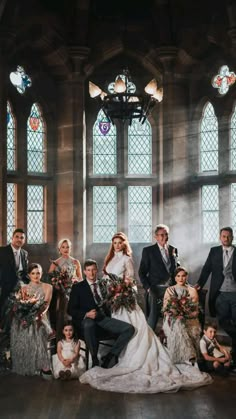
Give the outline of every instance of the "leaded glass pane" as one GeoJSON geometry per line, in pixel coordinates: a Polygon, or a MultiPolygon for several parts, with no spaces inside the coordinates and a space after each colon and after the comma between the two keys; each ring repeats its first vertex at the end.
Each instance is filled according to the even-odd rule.
{"type": "Polygon", "coordinates": [[[117,230],[117,190],[115,186],[94,186],[93,189],[93,243],[99,243],[110,242],[112,237],[117,230]]]}
{"type": "Polygon", "coordinates": [[[93,175],[105,175],[103,174],[111,175],[117,173],[117,166],[116,162],[117,158],[116,143],[116,127],[107,120],[105,115],[102,109],[98,114],[97,119],[93,127],[93,175]]]}
{"type": "Polygon", "coordinates": [[[230,166],[231,170],[236,170],[236,108],[235,106],[233,114],[231,118],[230,135],[230,158],[231,164],[230,166]]]}
{"type": "Polygon", "coordinates": [[[207,185],[202,187],[202,215],[203,237],[203,243],[214,243],[218,241],[219,231],[219,190],[217,185],[207,185]]]}
{"type": "Polygon", "coordinates": [[[151,242],[152,232],[152,188],[149,186],[129,186],[128,189],[128,234],[130,242],[151,242]]]}
{"type": "Polygon", "coordinates": [[[128,174],[138,174],[147,175],[152,174],[152,135],[151,126],[147,119],[143,125],[137,120],[133,120],[131,125],[128,129],[128,174]]]}
{"type": "Polygon", "coordinates": [[[218,171],[218,122],[214,112],[214,109],[210,102],[208,103],[205,108],[201,122],[200,137],[200,168],[201,172],[207,172],[218,171]]]}
{"type": "Polygon", "coordinates": [[[45,124],[39,108],[37,104],[33,104],[32,106],[30,115],[27,121],[27,151],[28,159],[27,157],[28,168],[28,172],[39,173],[44,173],[46,170],[46,162],[45,143],[46,139],[45,124]]]}
{"type": "Polygon", "coordinates": [[[236,183],[232,183],[234,184],[231,184],[231,224],[234,232],[236,232],[236,183]]]}
{"type": "Polygon", "coordinates": [[[29,185],[27,188],[27,239],[28,243],[32,243],[37,244],[44,242],[44,187],[36,185],[29,185]]]}
{"type": "Polygon", "coordinates": [[[16,227],[16,185],[12,183],[8,183],[7,186],[7,241],[10,242],[12,237],[12,234],[16,227]]]}
{"type": "Polygon", "coordinates": [[[8,171],[12,171],[16,170],[16,135],[15,120],[11,107],[10,103],[8,101],[7,106],[7,169],[8,171]]]}

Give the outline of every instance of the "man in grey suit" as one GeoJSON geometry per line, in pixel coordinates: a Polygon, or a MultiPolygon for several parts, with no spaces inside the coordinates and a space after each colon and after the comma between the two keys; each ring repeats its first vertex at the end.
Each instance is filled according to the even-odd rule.
{"type": "Polygon", "coordinates": [[[209,308],[211,316],[217,317],[222,328],[228,333],[232,340],[232,357],[235,364],[236,362],[236,248],[232,245],[233,239],[233,231],[231,227],[225,227],[220,230],[220,237],[221,245],[211,248],[206,261],[203,267],[197,284],[195,285],[196,289],[201,289],[205,284],[210,274],[211,274],[211,280],[209,298],[209,308]]]}
{"type": "Polygon", "coordinates": [[[25,242],[25,233],[23,229],[17,228],[13,233],[12,239],[10,244],[6,246],[0,248],[0,328],[1,326],[2,320],[4,313],[4,308],[7,299],[9,295],[14,288],[18,281],[21,280],[26,283],[28,282],[27,272],[28,264],[28,254],[22,247],[25,242]]]}
{"type": "Polygon", "coordinates": [[[174,284],[174,273],[178,265],[177,255],[178,256],[177,249],[168,243],[169,231],[169,227],[163,224],[158,224],[155,229],[155,235],[156,243],[143,249],[141,261],[139,269],[139,276],[144,288],[146,291],[147,302],[146,300],[147,321],[150,327],[155,330],[158,319],[161,313],[163,297],[167,286],[174,284]]]}

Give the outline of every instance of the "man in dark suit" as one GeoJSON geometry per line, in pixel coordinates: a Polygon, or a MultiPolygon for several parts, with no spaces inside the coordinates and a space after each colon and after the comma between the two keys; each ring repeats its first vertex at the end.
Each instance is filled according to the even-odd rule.
{"type": "Polygon", "coordinates": [[[82,331],[86,344],[92,356],[92,366],[100,365],[97,356],[99,338],[103,337],[105,332],[107,336],[115,337],[115,342],[110,351],[103,361],[102,367],[107,368],[115,364],[120,353],[127,344],[134,333],[134,327],[127,323],[110,317],[110,312],[103,302],[104,298],[97,282],[97,274],[98,270],[96,261],[91,259],[84,262],[84,272],[86,279],[73,285],[68,306],[68,313],[72,316],[72,320],[76,330],[82,331]]]}
{"type": "Polygon", "coordinates": [[[178,256],[176,248],[168,244],[169,228],[163,224],[158,224],[155,229],[155,234],[156,244],[143,249],[141,261],[139,269],[139,277],[147,294],[146,309],[147,321],[150,327],[155,331],[156,326],[159,317],[161,313],[163,297],[167,286],[174,284],[174,272],[178,265],[177,256],[178,256]]]}
{"type": "Polygon", "coordinates": [[[194,288],[201,289],[205,284],[210,274],[211,274],[211,280],[209,298],[209,308],[211,316],[217,317],[222,328],[228,333],[232,340],[232,355],[234,363],[236,364],[236,248],[232,245],[233,239],[233,231],[231,227],[225,227],[220,230],[220,237],[221,245],[211,248],[206,261],[203,267],[198,281],[194,288]]]}
{"type": "Polygon", "coordinates": [[[0,248],[0,287],[1,291],[0,298],[0,325],[2,320],[4,312],[4,307],[7,299],[9,295],[19,280],[27,283],[28,281],[27,273],[28,263],[28,254],[22,247],[25,242],[25,234],[23,229],[17,228],[13,233],[12,239],[10,244],[6,246],[0,248]]]}

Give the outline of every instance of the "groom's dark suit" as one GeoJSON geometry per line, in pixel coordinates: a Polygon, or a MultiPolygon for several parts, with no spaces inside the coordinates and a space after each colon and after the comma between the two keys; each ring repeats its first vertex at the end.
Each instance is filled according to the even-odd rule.
{"type": "Polygon", "coordinates": [[[210,249],[208,257],[202,269],[197,285],[202,288],[206,282],[211,273],[211,278],[209,298],[209,308],[212,316],[216,316],[221,326],[228,334],[232,340],[232,357],[235,364],[236,364],[236,293],[235,289],[236,273],[236,248],[233,249],[232,258],[230,263],[224,267],[223,246],[218,246],[210,249]],[[231,277],[227,277],[227,266],[231,266],[228,271],[231,277]],[[226,272],[226,278],[224,277],[226,272]]]}
{"type": "MultiPolygon", "coordinates": [[[[216,314],[215,306],[216,300],[219,294],[219,291],[223,283],[224,279],[223,268],[224,270],[223,263],[223,250],[222,246],[218,246],[210,249],[210,251],[206,261],[203,267],[197,284],[202,288],[205,284],[210,274],[211,274],[211,278],[209,298],[209,307],[210,313],[214,318],[216,314]]],[[[232,274],[235,281],[236,281],[236,247],[233,252],[232,267],[232,274]]]]}
{"type": "Polygon", "coordinates": [[[7,298],[11,292],[14,288],[19,278],[23,280],[24,282],[28,282],[27,274],[28,260],[28,253],[23,249],[20,250],[20,256],[22,268],[22,272],[17,272],[17,268],[16,266],[15,259],[11,245],[6,245],[8,246],[0,247],[0,286],[1,290],[0,301],[0,312],[3,308],[7,298]]]}
{"type": "Polygon", "coordinates": [[[178,265],[177,258],[178,253],[176,248],[168,244],[169,264],[168,268],[163,259],[160,249],[157,243],[155,244],[144,248],[142,254],[139,270],[139,276],[145,290],[149,290],[148,297],[147,311],[148,323],[154,331],[162,308],[161,304],[157,305],[157,299],[162,300],[166,287],[163,285],[170,285],[174,284],[174,272],[178,265]]]}
{"type": "Polygon", "coordinates": [[[92,291],[86,279],[73,285],[68,306],[68,314],[72,316],[73,323],[77,331],[82,331],[86,343],[93,358],[97,357],[99,338],[103,336],[105,331],[108,336],[111,336],[117,338],[111,350],[112,355],[118,356],[122,350],[127,344],[134,333],[134,327],[128,323],[109,317],[109,311],[105,306],[101,308],[96,304],[92,291]],[[95,319],[87,318],[85,314],[94,309],[97,311],[97,315],[95,319]]]}

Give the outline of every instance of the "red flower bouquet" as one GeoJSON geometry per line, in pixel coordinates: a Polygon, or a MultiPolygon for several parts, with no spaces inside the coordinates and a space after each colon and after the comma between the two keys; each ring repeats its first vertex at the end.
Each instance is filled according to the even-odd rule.
{"type": "Polygon", "coordinates": [[[108,274],[109,278],[100,280],[99,285],[101,289],[103,295],[105,295],[105,300],[107,304],[110,308],[112,312],[116,312],[120,309],[125,308],[130,312],[135,309],[136,301],[136,289],[135,285],[136,283],[134,279],[126,277],[122,278],[112,274],[108,274]]]}

